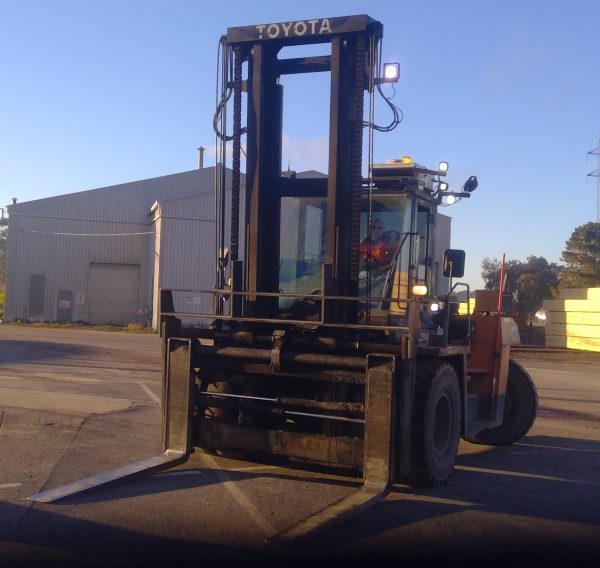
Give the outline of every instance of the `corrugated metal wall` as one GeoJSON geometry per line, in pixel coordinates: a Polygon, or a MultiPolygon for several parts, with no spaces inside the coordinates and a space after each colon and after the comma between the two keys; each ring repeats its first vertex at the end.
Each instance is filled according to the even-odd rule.
{"type": "MultiPolygon", "coordinates": [[[[157,327],[158,297],[158,289],[211,290],[216,284],[215,247],[215,239],[216,231],[214,194],[212,193],[169,200],[160,203],[155,220],[157,244],[155,248],[155,253],[159,259],[159,274],[155,276],[154,289],[153,326],[157,327]]],[[[173,298],[176,311],[195,313],[213,313],[213,304],[211,295],[194,293],[175,293],[173,298]]],[[[245,197],[242,190],[240,198],[240,212],[239,259],[243,259],[245,247],[245,230],[243,225],[245,197]]],[[[230,217],[226,214],[225,235],[226,247],[230,244],[230,217]]],[[[225,196],[225,207],[228,212],[231,205],[231,197],[228,184],[225,196]]]]}
{"type": "MultiPolygon", "coordinates": [[[[129,223],[92,222],[11,215],[9,234],[9,268],[7,272],[7,289],[5,316],[7,320],[29,318],[28,309],[27,283],[31,274],[45,275],[46,279],[46,291],[44,315],[43,320],[56,320],[57,294],[59,290],[71,290],[74,294],[73,321],[87,321],[87,286],[90,263],[140,264],[140,273],[148,274],[148,249],[153,243],[151,226],[147,224],[129,223]],[[95,236],[110,234],[114,236],[95,236]]],[[[149,292],[148,287],[141,281],[138,305],[144,306],[149,292]]]]}
{"type": "MultiPolygon", "coordinates": [[[[46,277],[44,320],[51,321],[56,319],[58,291],[71,289],[74,298],[72,316],[72,321],[88,321],[87,292],[90,263],[138,264],[140,268],[140,286],[138,298],[140,308],[152,306],[152,285],[154,241],[154,229],[150,209],[155,201],[208,192],[211,197],[214,184],[214,167],[176,174],[9,206],[9,235],[5,320],[28,319],[28,289],[31,275],[42,275],[46,277]]],[[[141,314],[139,320],[145,320],[141,314]]]]}

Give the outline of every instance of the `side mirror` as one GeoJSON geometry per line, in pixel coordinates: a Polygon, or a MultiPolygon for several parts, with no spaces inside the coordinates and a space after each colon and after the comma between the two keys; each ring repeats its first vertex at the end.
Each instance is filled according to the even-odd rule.
{"type": "Polygon", "coordinates": [[[444,254],[443,269],[443,275],[447,277],[456,277],[460,278],[464,275],[465,259],[465,251],[458,249],[447,249],[444,254]]]}
{"type": "Polygon", "coordinates": [[[476,176],[470,176],[463,186],[463,190],[468,193],[470,193],[475,190],[478,186],[478,181],[476,176]]]}

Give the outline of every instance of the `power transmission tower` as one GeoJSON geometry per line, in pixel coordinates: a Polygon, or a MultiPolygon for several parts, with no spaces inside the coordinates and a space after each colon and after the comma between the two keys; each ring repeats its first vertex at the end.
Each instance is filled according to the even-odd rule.
{"type": "Polygon", "coordinates": [[[599,138],[598,146],[594,149],[588,152],[588,155],[597,155],[597,168],[593,171],[586,175],[597,178],[596,184],[596,188],[597,194],[596,193],[597,201],[597,222],[600,222],[600,140],[599,138]]]}

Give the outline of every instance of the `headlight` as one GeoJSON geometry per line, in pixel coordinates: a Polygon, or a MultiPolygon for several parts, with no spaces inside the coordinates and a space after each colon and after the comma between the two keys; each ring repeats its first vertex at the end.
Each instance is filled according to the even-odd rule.
{"type": "Polygon", "coordinates": [[[428,290],[426,285],[413,285],[412,290],[413,295],[418,296],[423,296],[427,295],[428,290]]]}
{"type": "Polygon", "coordinates": [[[438,312],[440,308],[440,307],[439,303],[435,302],[430,304],[430,311],[433,312],[438,312]]]}

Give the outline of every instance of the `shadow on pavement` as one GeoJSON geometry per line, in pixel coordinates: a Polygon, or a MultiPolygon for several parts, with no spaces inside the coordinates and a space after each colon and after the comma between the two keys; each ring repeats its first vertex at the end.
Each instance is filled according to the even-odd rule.
{"type": "Polygon", "coordinates": [[[600,442],[580,439],[546,436],[529,436],[511,446],[499,447],[490,447],[484,452],[458,456],[456,482],[442,490],[453,496],[459,492],[469,500],[477,502],[489,510],[505,513],[525,514],[541,518],[579,523],[600,524],[600,479],[597,474],[600,469],[600,442]]]}
{"type": "Polygon", "coordinates": [[[392,554],[392,550],[403,550],[417,556],[448,556],[476,558],[513,558],[518,556],[543,559],[597,558],[600,553],[600,541],[590,536],[600,523],[600,444],[594,441],[546,436],[531,436],[514,445],[505,447],[487,447],[483,452],[458,455],[455,473],[446,486],[424,490],[397,484],[388,499],[357,517],[327,532],[327,548],[335,548],[343,543],[372,538],[399,527],[406,529],[401,534],[405,540],[379,552],[392,554]],[[448,524],[442,521],[442,517],[458,514],[463,531],[446,534],[448,524]],[[567,522],[579,525],[576,529],[567,522]],[[516,528],[523,526],[521,534],[516,528]]]}
{"type": "MultiPolygon", "coordinates": [[[[446,486],[428,490],[420,490],[396,484],[387,500],[324,533],[282,549],[270,547],[250,549],[232,545],[224,546],[197,541],[151,536],[126,529],[74,518],[61,513],[69,508],[35,505],[28,510],[16,504],[1,503],[0,511],[20,507],[27,518],[7,541],[22,546],[17,553],[27,558],[35,547],[66,552],[76,558],[84,558],[86,565],[135,565],[161,565],[166,562],[186,566],[201,560],[215,559],[222,565],[248,564],[278,554],[290,565],[290,559],[300,561],[318,556],[329,561],[341,560],[346,566],[367,558],[410,558],[425,561],[442,557],[492,561],[520,557],[536,561],[548,559],[558,560],[589,559],[599,552],[599,542],[588,537],[600,522],[598,469],[600,464],[597,441],[532,435],[512,447],[482,447],[482,452],[459,455],[455,474],[446,486]],[[389,538],[380,546],[376,544],[378,537],[401,527],[397,541],[390,543],[389,538]],[[446,518],[458,515],[452,522],[446,518]],[[572,531],[573,526],[584,529],[572,531]]],[[[63,501],[70,507],[193,488],[222,483],[225,479],[220,471],[203,468],[179,469],[89,493],[63,501]]],[[[356,481],[266,471],[254,472],[223,470],[227,480],[235,482],[255,478],[272,478],[351,487],[357,487],[356,481]]]]}
{"type": "Polygon", "coordinates": [[[28,362],[49,359],[60,359],[72,357],[88,357],[91,355],[105,351],[99,348],[88,346],[54,342],[37,341],[9,340],[3,339],[0,342],[0,364],[5,363],[9,363],[28,362]]]}
{"type": "Polygon", "coordinates": [[[229,481],[234,482],[260,478],[296,481],[341,487],[360,487],[361,483],[350,478],[346,479],[332,479],[324,477],[287,474],[268,472],[249,472],[230,470],[218,470],[207,468],[180,468],[140,478],[97,489],[53,503],[53,506],[86,504],[106,502],[135,497],[179,491],[189,489],[200,489],[204,487],[229,481]]]}
{"type": "Polygon", "coordinates": [[[128,529],[70,517],[58,512],[0,502],[1,516],[26,517],[13,532],[0,540],[0,558],[3,566],[66,566],[99,566],[112,568],[122,566],[204,566],[211,561],[224,565],[240,565],[258,556],[255,549],[233,545],[221,545],[175,538],[169,538],[145,534],[128,529]]]}
{"type": "MultiPolygon", "coordinates": [[[[600,442],[586,440],[545,436],[528,436],[519,443],[502,447],[481,446],[482,452],[458,454],[455,472],[447,485],[431,489],[417,489],[404,485],[396,485],[392,491],[409,497],[422,495],[465,502],[465,506],[501,513],[523,514],[553,520],[580,523],[600,523],[600,479],[597,474],[600,468],[600,442]]],[[[223,482],[218,471],[208,468],[187,467],[167,471],[66,499],[56,504],[93,503],[200,487],[223,482]]],[[[297,475],[272,471],[248,472],[222,469],[229,481],[239,481],[258,478],[267,479],[272,478],[345,487],[358,487],[357,480],[350,477],[333,479],[314,473],[307,475],[305,470],[297,475]]],[[[408,517],[406,522],[414,522],[408,517]]]]}

